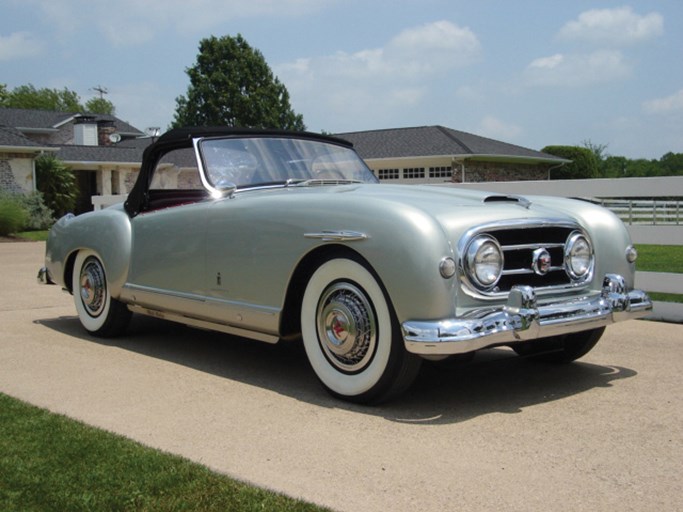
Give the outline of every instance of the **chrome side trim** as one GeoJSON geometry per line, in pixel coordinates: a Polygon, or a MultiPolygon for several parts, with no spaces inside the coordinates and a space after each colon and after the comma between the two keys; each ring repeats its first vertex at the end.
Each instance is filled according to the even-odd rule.
{"type": "Polygon", "coordinates": [[[498,345],[547,337],[601,327],[619,321],[642,317],[652,310],[652,302],[645,292],[638,290],[627,291],[624,277],[614,274],[606,274],[601,292],[597,295],[571,299],[539,306],[534,290],[528,286],[514,286],[504,306],[473,311],[461,317],[430,321],[409,321],[401,324],[406,348],[410,352],[422,355],[450,355],[470,352],[498,345]]]}
{"type": "Polygon", "coordinates": [[[207,321],[179,314],[162,311],[135,305],[128,305],[128,309],[134,313],[136,313],[163,319],[203,329],[212,330],[274,344],[278,342],[279,337],[263,333],[240,328],[225,324],[207,321]]]}
{"type": "Polygon", "coordinates": [[[366,239],[370,237],[364,233],[353,231],[329,231],[325,230],[317,233],[305,233],[303,237],[311,239],[319,239],[326,242],[331,241],[358,241],[366,239]]]}

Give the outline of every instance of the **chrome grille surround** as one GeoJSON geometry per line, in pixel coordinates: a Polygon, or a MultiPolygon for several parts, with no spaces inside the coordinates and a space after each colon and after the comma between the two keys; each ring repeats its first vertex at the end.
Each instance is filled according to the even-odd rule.
{"type": "Polygon", "coordinates": [[[486,224],[474,227],[466,232],[458,242],[458,266],[462,289],[466,294],[479,299],[503,299],[507,297],[512,287],[517,285],[530,286],[539,294],[554,292],[570,291],[586,286],[592,279],[595,265],[593,252],[589,271],[580,278],[575,277],[568,271],[566,261],[566,244],[577,233],[585,236],[592,248],[591,238],[577,223],[562,219],[523,219],[486,224]],[[465,259],[468,247],[477,237],[483,235],[491,236],[500,244],[504,254],[504,265],[502,275],[493,287],[484,288],[469,276],[465,259]],[[550,265],[544,265],[543,271],[539,271],[537,259],[538,255],[546,252],[550,255],[550,265]]]}

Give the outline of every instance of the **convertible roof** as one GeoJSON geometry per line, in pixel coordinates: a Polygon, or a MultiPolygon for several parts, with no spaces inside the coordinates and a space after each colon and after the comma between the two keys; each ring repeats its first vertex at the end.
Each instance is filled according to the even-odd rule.
{"type": "Polygon", "coordinates": [[[320,141],[349,147],[353,147],[352,143],[340,138],[309,132],[301,132],[282,130],[219,126],[217,127],[186,127],[173,129],[163,134],[153,143],[144,150],[141,168],[137,180],[124,205],[126,211],[132,217],[136,216],[140,211],[145,200],[148,188],[151,182],[156,164],[161,156],[173,149],[191,148],[193,139],[209,137],[278,137],[295,138],[320,141]]]}
{"type": "Polygon", "coordinates": [[[339,138],[311,132],[301,132],[284,130],[219,126],[214,127],[185,127],[173,129],[165,133],[157,140],[155,144],[180,143],[194,138],[209,137],[232,136],[259,136],[292,137],[324,141],[352,147],[352,145],[349,141],[339,138]]]}

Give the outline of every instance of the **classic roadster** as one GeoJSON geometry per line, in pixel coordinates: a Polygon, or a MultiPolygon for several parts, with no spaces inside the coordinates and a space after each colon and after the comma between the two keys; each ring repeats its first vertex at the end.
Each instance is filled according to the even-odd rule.
{"type": "Polygon", "coordinates": [[[543,197],[520,197],[461,190],[454,187],[382,185],[346,141],[316,134],[227,128],[184,128],[167,132],[145,150],[139,176],[125,203],[99,211],[62,217],[50,231],[41,281],[58,283],[72,294],[82,326],[96,337],[123,334],[133,312],[273,343],[283,340],[302,340],[310,365],[324,387],[335,396],[355,402],[376,403],[398,395],[412,383],[423,359],[440,359],[506,345],[520,354],[557,362],[573,361],[590,351],[609,323],[645,315],[653,306],[646,293],[633,289],[636,254],[624,225],[609,211],[584,201],[543,197]]]}

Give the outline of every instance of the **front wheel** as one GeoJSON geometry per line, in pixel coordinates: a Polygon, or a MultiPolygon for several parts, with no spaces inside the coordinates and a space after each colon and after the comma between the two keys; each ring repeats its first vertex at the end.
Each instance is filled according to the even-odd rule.
{"type": "Polygon", "coordinates": [[[304,293],[301,314],[302,335],[306,354],[315,373],[325,388],[336,397],[359,403],[376,403],[387,400],[399,394],[409,387],[419,370],[422,359],[406,351],[395,314],[380,285],[370,271],[354,260],[338,258],[324,262],[311,276],[304,293]]]}
{"type": "Polygon", "coordinates": [[[527,356],[539,361],[555,363],[569,363],[585,355],[597,344],[605,330],[605,327],[563,335],[543,340],[532,341],[514,345],[511,347],[520,355],[527,356]]]}
{"type": "Polygon", "coordinates": [[[72,290],[76,309],[81,323],[91,334],[103,337],[112,337],[123,333],[126,329],[131,317],[131,312],[127,309],[126,305],[111,297],[103,264],[98,255],[90,250],[80,250],[76,257],[73,271],[72,290]]]}

